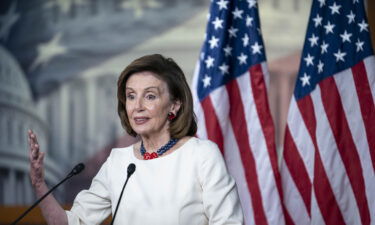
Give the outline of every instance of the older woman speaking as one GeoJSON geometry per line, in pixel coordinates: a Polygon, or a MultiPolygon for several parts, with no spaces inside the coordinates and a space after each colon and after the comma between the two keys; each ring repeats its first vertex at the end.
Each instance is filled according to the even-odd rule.
{"type": "MultiPolygon", "coordinates": [[[[197,127],[193,110],[193,104],[191,92],[181,69],[172,59],[156,54],[142,57],[134,61],[122,72],[118,81],[118,113],[124,128],[131,136],[140,136],[140,142],[128,147],[114,149],[93,180],[89,189],[81,191],[77,196],[70,211],[64,211],[54,198],[50,195],[41,205],[43,215],[49,224],[100,224],[109,214],[114,213],[126,178],[126,168],[132,162],[138,168],[127,184],[122,200],[119,205],[116,217],[115,224],[143,225],[148,224],[172,225],[243,224],[243,215],[234,181],[228,173],[222,156],[216,144],[207,140],[202,140],[194,137],[197,127]]],[[[29,136],[30,147],[31,175],[32,184],[38,196],[43,195],[47,190],[43,175],[43,159],[44,155],[39,149],[35,134],[30,131],[29,136]]]]}

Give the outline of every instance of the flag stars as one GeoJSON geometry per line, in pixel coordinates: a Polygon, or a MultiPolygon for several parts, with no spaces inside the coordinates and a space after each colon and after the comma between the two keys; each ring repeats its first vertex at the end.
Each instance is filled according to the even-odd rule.
{"type": "Polygon", "coordinates": [[[313,18],[315,28],[316,27],[319,27],[317,26],[322,25],[322,20],[323,18],[319,16],[321,15],[317,14],[315,18],[313,18]]]}
{"type": "Polygon", "coordinates": [[[246,17],[246,25],[247,27],[252,26],[253,18],[248,15],[246,17]]]}
{"type": "Polygon", "coordinates": [[[242,14],[244,11],[243,10],[239,10],[237,6],[233,12],[232,10],[232,13],[234,17],[232,18],[237,19],[242,19],[242,14]]]}
{"type": "Polygon", "coordinates": [[[210,56],[209,55],[205,61],[206,67],[208,69],[211,67],[213,67],[214,61],[215,59],[210,56]]]}
{"type": "Polygon", "coordinates": [[[230,1],[220,0],[217,2],[216,2],[219,7],[219,10],[225,9],[229,9],[227,7],[227,5],[229,2],[230,1]]]}
{"type": "Polygon", "coordinates": [[[319,46],[318,45],[318,43],[319,37],[315,36],[315,34],[312,34],[312,37],[308,38],[308,39],[310,42],[310,46],[313,47],[315,45],[319,46]]]}
{"type": "Polygon", "coordinates": [[[311,76],[306,74],[305,72],[302,78],[301,76],[300,79],[302,83],[302,87],[305,87],[306,85],[310,85],[310,80],[311,76]]]}
{"type": "Polygon", "coordinates": [[[243,38],[242,37],[243,46],[246,47],[249,45],[249,37],[246,32],[243,38]]]}
{"type": "Polygon", "coordinates": [[[252,54],[258,54],[256,53],[262,54],[261,51],[261,50],[263,47],[263,46],[258,44],[258,42],[256,42],[252,45],[251,46],[252,50],[252,54]]]}
{"type": "Polygon", "coordinates": [[[220,67],[219,65],[220,72],[221,70],[222,75],[229,74],[229,66],[225,63],[223,63],[220,67]]]}
{"type": "Polygon", "coordinates": [[[204,78],[202,79],[204,87],[205,88],[209,87],[211,84],[211,80],[212,78],[206,74],[204,78]]]}
{"type": "Polygon", "coordinates": [[[325,5],[325,0],[318,0],[320,5],[320,9],[321,8],[325,5]]]}
{"type": "Polygon", "coordinates": [[[235,37],[237,37],[237,34],[236,34],[238,31],[238,29],[233,27],[232,25],[228,30],[229,34],[229,36],[230,38],[235,37]]]}
{"type": "Polygon", "coordinates": [[[360,32],[364,31],[362,30],[368,31],[368,24],[364,22],[366,21],[364,20],[363,19],[361,23],[358,23],[358,25],[360,28],[360,32]]]}
{"type": "Polygon", "coordinates": [[[348,19],[348,24],[351,24],[353,22],[354,24],[355,18],[355,13],[354,15],[352,11],[349,12],[351,13],[347,15],[348,19]]]}
{"type": "Polygon", "coordinates": [[[218,47],[218,45],[219,39],[214,36],[213,35],[209,41],[210,47],[210,49],[216,48],[214,47],[218,47]]]}
{"type": "Polygon", "coordinates": [[[309,54],[308,53],[307,57],[304,58],[304,59],[306,62],[306,66],[312,65],[313,67],[314,63],[313,62],[314,56],[312,56],[309,54]]]}
{"type": "Polygon", "coordinates": [[[319,73],[323,72],[324,63],[322,63],[319,59],[319,62],[317,66],[318,70],[318,74],[319,73]]]}
{"type": "Polygon", "coordinates": [[[341,7],[341,5],[336,5],[336,2],[333,2],[335,3],[331,6],[328,7],[331,9],[331,14],[334,15],[335,13],[340,14],[339,10],[341,7]]]}
{"type": "Polygon", "coordinates": [[[212,21],[213,26],[214,24],[214,29],[217,30],[219,28],[223,28],[223,22],[225,22],[218,17],[216,17],[214,21],[212,21]]]}
{"type": "Polygon", "coordinates": [[[321,47],[321,54],[327,53],[328,52],[327,48],[328,50],[329,44],[325,43],[325,41],[323,41],[323,42],[320,47],[321,47]]]}
{"type": "Polygon", "coordinates": [[[345,55],[346,57],[346,53],[345,52],[341,52],[340,49],[339,49],[337,53],[334,53],[334,55],[336,58],[336,62],[342,61],[345,62],[344,57],[345,55]]]}
{"type": "Polygon", "coordinates": [[[242,65],[243,64],[247,64],[247,61],[246,63],[248,56],[242,53],[241,54],[241,55],[236,58],[239,60],[239,64],[242,65]]]}
{"type": "Polygon", "coordinates": [[[231,56],[232,55],[231,50],[232,52],[232,46],[231,48],[228,44],[223,50],[224,50],[225,56],[231,56]]]}
{"type": "Polygon", "coordinates": [[[340,34],[340,35],[342,39],[343,43],[347,41],[348,42],[350,43],[351,42],[350,37],[353,35],[351,33],[347,33],[346,29],[343,34],[340,34]]]}
{"type": "Polygon", "coordinates": [[[250,9],[254,7],[256,7],[257,1],[255,0],[247,0],[249,9],[250,9]]]}
{"type": "Polygon", "coordinates": [[[356,44],[355,42],[357,49],[356,47],[356,52],[363,51],[363,48],[364,42],[359,40],[358,38],[356,44]]]}
{"type": "Polygon", "coordinates": [[[331,33],[333,33],[333,29],[335,26],[335,25],[330,23],[330,21],[328,21],[327,25],[324,26],[326,34],[331,33]]]}

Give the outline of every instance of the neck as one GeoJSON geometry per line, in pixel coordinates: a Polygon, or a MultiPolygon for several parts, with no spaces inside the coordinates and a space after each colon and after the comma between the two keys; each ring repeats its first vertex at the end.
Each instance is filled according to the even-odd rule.
{"type": "Polygon", "coordinates": [[[164,135],[159,135],[155,137],[149,136],[141,136],[142,141],[144,146],[148,153],[149,152],[154,152],[167,143],[170,139],[171,138],[169,133],[168,133],[164,135]]]}

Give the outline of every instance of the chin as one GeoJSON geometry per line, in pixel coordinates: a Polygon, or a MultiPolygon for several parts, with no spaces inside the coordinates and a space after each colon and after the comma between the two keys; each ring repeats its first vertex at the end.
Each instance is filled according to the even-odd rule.
{"type": "Polygon", "coordinates": [[[133,128],[134,131],[139,135],[144,135],[148,133],[148,132],[142,129],[135,129],[133,128]]]}
{"type": "Polygon", "coordinates": [[[146,127],[141,128],[139,127],[133,127],[133,130],[139,135],[147,135],[151,133],[150,129],[144,128],[146,127]]]}

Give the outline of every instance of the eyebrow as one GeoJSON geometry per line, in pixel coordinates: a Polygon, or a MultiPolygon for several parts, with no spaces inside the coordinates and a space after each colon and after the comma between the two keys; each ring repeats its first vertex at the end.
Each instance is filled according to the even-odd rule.
{"type": "Polygon", "coordinates": [[[148,87],[144,90],[154,89],[158,89],[156,90],[160,91],[159,87],[153,86],[149,87],[148,87]]]}
{"type": "MultiPolygon", "coordinates": [[[[151,86],[144,89],[147,91],[151,89],[157,89],[160,93],[160,88],[156,86],[151,86]]],[[[126,87],[126,89],[134,90],[134,89],[130,87],[126,87]]]]}

